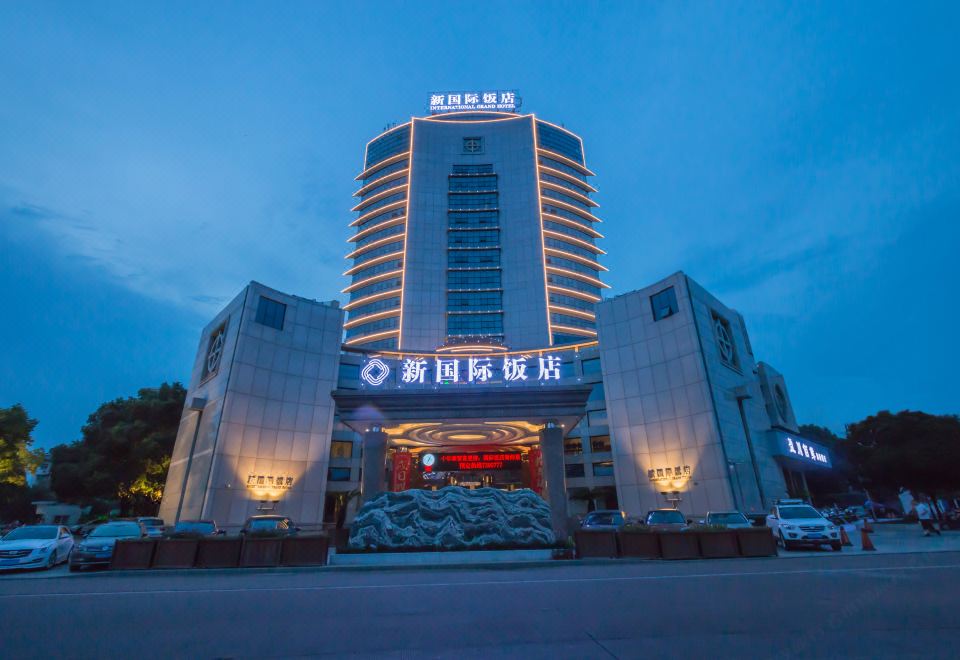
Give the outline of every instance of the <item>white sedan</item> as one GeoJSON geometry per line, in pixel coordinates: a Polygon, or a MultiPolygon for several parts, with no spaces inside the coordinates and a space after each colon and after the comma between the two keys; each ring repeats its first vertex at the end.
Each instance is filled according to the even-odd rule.
{"type": "Polygon", "coordinates": [[[67,561],[74,545],[73,536],[66,527],[55,525],[29,525],[14,529],[0,539],[0,570],[35,568],[52,568],[58,564],[67,561]]]}

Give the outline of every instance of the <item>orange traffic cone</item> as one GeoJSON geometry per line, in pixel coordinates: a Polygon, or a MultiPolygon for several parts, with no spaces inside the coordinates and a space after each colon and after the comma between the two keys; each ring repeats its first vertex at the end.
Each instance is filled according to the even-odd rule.
{"type": "Polygon", "coordinates": [[[849,537],[846,532],[845,528],[841,524],[840,529],[841,544],[844,546],[851,546],[853,545],[849,537]]]}
{"type": "Polygon", "coordinates": [[[875,532],[870,522],[869,517],[864,517],[863,522],[863,531],[870,533],[875,532]]]}
{"type": "Polygon", "coordinates": [[[876,549],[873,544],[870,538],[866,529],[861,529],[861,542],[863,551],[875,551],[876,549]]]}

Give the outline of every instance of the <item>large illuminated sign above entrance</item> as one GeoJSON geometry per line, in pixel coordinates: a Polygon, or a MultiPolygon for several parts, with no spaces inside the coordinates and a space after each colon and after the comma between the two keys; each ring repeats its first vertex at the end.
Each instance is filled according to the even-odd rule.
{"type": "Polygon", "coordinates": [[[830,468],[832,464],[829,449],[800,436],[779,431],[771,431],[774,442],[774,453],[785,458],[793,459],[799,462],[830,468]]]}
{"type": "Polygon", "coordinates": [[[496,91],[440,92],[431,93],[429,101],[429,107],[431,114],[466,111],[486,111],[517,112],[520,106],[521,99],[515,90],[500,90],[496,91]]]}
{"type": "Polygon", "coordinates": [[[368,359],[360,371],[360,378],[366,385],[378,387],[387,382],[394,369],[397,386],[436,384],[441,385],[464,384],[521,384],[528,381],[543,383],[560,381],[562,360],[558,355],[547,354],[538,356],[516,355],[502,357],[434,357],[429,359],[422,357],[405,357],[394,361],[390,361],[376,357],[368,359]]]}

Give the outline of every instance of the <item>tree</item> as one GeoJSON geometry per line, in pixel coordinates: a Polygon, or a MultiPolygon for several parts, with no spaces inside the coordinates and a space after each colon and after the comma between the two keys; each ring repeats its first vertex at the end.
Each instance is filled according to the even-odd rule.
{"type": "Polygon", "coordinates": [[[122,515],[154,515],[160,501],[186,395],[185,389],[178,383],[163,384],[158,388],[140,389],[136,398],[117,399],[102,405],[91,415],[82,430],[82,440],[52,448],[51,485],[60,500],[89,505],[97,500],[119,500],[122,515]]]}
{"type": "Polygon", "coordinates": [[[829,450],[832,460],[832,469],[809,470],[806,474],[807,484],[813,497],[819,501],[848,491],[852,484],[857,484],[857,476],[848,456],[848,442],[835,434],[828,428],[810,424],[806,424],[799,427],[800,435],[825,447],[829,450]]]}
{"type": "Polygon", "coordinates": [[[31,449],[33,442],[32,432],[38,423],[30,417],[20,403],[7,408],[0,408],[0,519],[7,520],[17,519],[22,520],[30,520],[34,512],[30,501],[34,499],[34,492],[27,487],[26,478],[27,472],[34,470],[43,462],[44,451],[31,449]]]}
{"type": "Polygon", "coordinates": [[[960,418],[953,415],[932,415],[917,411],[904,411],[894,414],[882,410],[875,415],[847,426],[850,457],[865,482],[895,491],[901,486],[915,493],[926,493],[936,496],[960,489],[960,418]]]}

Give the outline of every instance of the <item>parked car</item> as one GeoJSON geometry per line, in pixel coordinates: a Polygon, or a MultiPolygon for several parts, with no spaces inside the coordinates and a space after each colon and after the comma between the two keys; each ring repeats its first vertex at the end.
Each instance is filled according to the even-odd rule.
{"type": "Polygon", "coordinates": [[[165,527],[165,523],[162,519],[154,517],[142,517],[137,518],[137,522],[141,523],[145,528],[148,536],[152,538],[158,538],[163,536],[165,527]]]}
{"type": "Polygon", "coordinates": [[[49,569],[67,560],[74,546],[73,536],[67,527],[55,525],[27,525],[13,529],[0,539],[0,570],[28,568],[49,569]]]}
{"type": "Polygon", "coordinates": [[[644,521],[647,526],[656,531],[683,531],[688,529],[688,522],[680,511],[673,509],[656,509],[648,512],[644,521]]]}
{"type": "Polygon", "coordinates": [[[215,521],[209,520],[182,520],[177,522],[172,530],[168,530],[167,535],[171,537],[192,537],[222,535],[225,531],[219,529],[215,521]]]}
{"type": "Polygon", "coordinates": [[[753,526],[750,520],[742,513],[738,511],[724,511],[720,512],[708,512],[705,518],[702,522],[707,525],[717,525],[732,529],[748,528],[753,526]]]}
{"type": "Polygon", "coordinates": [[[146,528],[138,521],[114,521],[99,525],[77,544],[70,557],[70,571],[77,571],[89,566],[106,566],[110,563],[116,541],[123,539],[147,538],[146,528]]]}
{"type": "Polygon", "coordinates": [[[749,513],[745,514],[748,519],[754,527],[766,527],[767,525],[766,521],[767,513],[749,513]]]}
{"type": "Polygon", "coordinates": [[[102,522],[91,522],[75,525],[69,529],[74,536],[82,537],[86,536],[94,529],[102,523],[102,522]]]}
{"type": "Polygon", "coordinates": [[[840,551],[842,547],[839,528],[828,520],[818,511],[801,500],[782,500],[775,504],[767,518],[767,526],[770,527],[779,544],[788,550],[798,546],[811,546],[830,545],[834,551],[840,551]]]}
{"type": "Polygon", "coordinates": [[[241,535],[285,535],[292,536],[301,530],[294,525],[293,521],[288,517],[280,515],[260,515],[248,518],[240,532],[241,535]]]}
{"type": "Polygon", "coordinates": [[[588,514],[581,523],[581,529],[598,530],[616,530],[623,526],[626,522],[626,516],[624,512],[619,510],[596,510],[588,514]]]}

